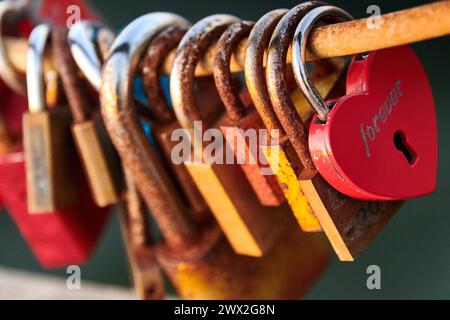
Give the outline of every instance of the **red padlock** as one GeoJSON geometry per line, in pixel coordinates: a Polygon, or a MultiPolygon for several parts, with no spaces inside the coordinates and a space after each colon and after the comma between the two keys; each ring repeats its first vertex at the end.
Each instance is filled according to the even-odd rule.
{"type": "Polygon", "coordinates": [[[418,197],[434,192],[437,176],[437,130],[433,96],[426,73],[418,58],[409,46],[402,46],[385,49],[354,57],[350,66],[347,81],[346,95],[336,100],[325,103],[310,82],[305,64],[306,59],[306,40],[315,23],[325,17],[332,17],[337,21],[352,19],[345,11],[330,7],[321,7],[310,12],[298,26],[294,41],[293,62],[296,79],[306,97],[317,112],[311,122],[309,133],[309,145],[311,156],[321,175],[337,190],[351,197],[368,200],[394,200],[418,197]]]}

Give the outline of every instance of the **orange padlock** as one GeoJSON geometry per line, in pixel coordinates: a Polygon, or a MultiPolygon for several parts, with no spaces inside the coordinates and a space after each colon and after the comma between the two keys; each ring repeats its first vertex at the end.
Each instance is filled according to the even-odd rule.
{"type": "MultiPolygon", "coordinates": [[[[221,125],[221,129],[228,143],[234,152],[235,156],[247,178],[253,190],[262,204],[268,206],[278,206],[285,202],[285,198],[282,189],[278,180],[270,168],[260,147],[262,144],[266,145],[266,141],[260,141],[259,136],[262,132],[266,132],[267,140],[269,137],[260,117],[252,105],[245,105],[237,93],[237,79],[233,79],[230,70],[230,63],[232,55],[240,41],[248,36],[255,23],[248,21],[242,21],[231,25],[222,35],[216,46],[214,65],[214,75],[216,86],[225,107],[228,113],[227,121],[221,125]]],[[[245,88],[241,93],[244,99],[247,94],[245,88]]]]}

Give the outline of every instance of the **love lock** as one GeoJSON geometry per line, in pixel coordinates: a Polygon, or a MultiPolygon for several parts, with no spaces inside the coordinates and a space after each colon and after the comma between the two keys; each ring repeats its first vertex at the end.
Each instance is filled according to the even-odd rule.
{"type": "MultiPolygon", "coordinates": [[[[146,216],[146,210],[130,173],[124,168],[124,172],[126,188],[122,193],[120,201],[117,206],[121,231],[129,262],[136,294],[139,299],[162,299],[165,294],[163,279],[159,265],[156,260],[146,216]]],[[[99,24],[85,21],[80,21],[73,25],[68,34],[72,55],[80,70],[94,89],[99,89],[101,84],[101,76],[102,58],[105,58],[114,39],[114,34],[108,29],[99,24]]]]}
{"type": "MultiPolygon", "coordinates": [[[[230,65],[231,57],[240,41],[249,35],[255,23],[248,21],[242,21],[231,25],[222,35],[217,43],[216,47],[214,63],[214,76],[217,90],[228,113],[228,118],[225,118],[220,128],[240,164],[243,171],[253,190],[262,204],[268,206],[277,206],[283,204],[285,200],[284,194],[276,177],[270,169],[260,147],[266,141],[260,141],[259,133],[263,132],[264,126],[258,114],[252,105],[245,105],[237,93],[236,80],[233,80],[230,70],[230,65]]],[[[248,92],[244,90],[240,93],[245,96],[248,92]]]]}
{"type": "MultiPolygon", "coordinates": [[[[197,187],[191,178],[184,164],[175,164],[171,159],[172,151],[177,142],[172,140],[171,137],[173,131],[180,128],[180,125],[176,119],[172,110],[170,110],[167,101],[160,83],[160,77],[159,70],[164,61],[165,57],[176,47],[186,32],[188,28],[170,27],[155,36],[148,48],[142,62],[143,85],[147,98],[149,107],[153,114],[154,119],[151,123],[152,127],[152,135],[156,138],[156,143],[162,152],[165,162],[169,165],[171,170],[174,174],[182,196],[186,198],[186,205],[192,209],[192,214],[201,221],[204,217],[204,214],[207,210],[207,206],[197,187]]],[[[207,119],[215,116],[211,109],[206,111],[210,114],[203,113],[207,119]]],[[[211,100],[204,96],[201,101],[207,101],[206,106],[211,106],[211,100]]],[[[201,86],[203,92],[212,90],[207,90],[201,86]]],[[[202,111],[206,110],[204,102],[202,111]]],[[[213,110],[217,109],[212,104],[213,110]]]]}
{"type": "MultiPolygon", "coordinates": [[[[204,160],[203,155],[207,149],[202,139],[203,129],[208,125],[203,122],[196,100],[194,88],[194,73],[198,61],[215,39],[229,26],[239,20],[235,17],[227,15],[213,15],[199,21],[186,33],[178,48],[171,74],[170,88],[173,105],[176,115],[180,123],[186,130],[188,136],[187,140],[192,143],[194,160],[188,159],[185,164],[192,177],[215,217],[235,251],[241,254],[259,257],[265,255],[292,223],[288,206],[268,207],[261,204],[238,164],[233,160],[229,163],[219,156],[234,152],[226,150],[221,132],[216,129],[218,134],[215,153],[220,159],[204,160]],[[195,122],[200,123],[200,128],[195,128],[195,122]]],[[[228,121],[228,114],[224,113],[212,127],[219,128],[228,121]]]]}
{"type": "MultiPolygon", "coordinates": [[[[47,204],[62,204],[62,202],[55,202],[52,197],[48,197],[51,201],[42,206],[39,198],[35,199],[31,207],[39,210],[39,214],[30,213],[27,208],[27,196],[25,172],[22,150],[19,146],[17,152],[2,156],[0,168],[2,172],[2,189],[0,193],[14,221],[41,264],[46,267],[58,267],[70,264],[81,264],[87,259],[93,249],[106,221],[108,211],[97,208],[93,203],[81,176],[78,186],[74,191],[77,201],[58,210],[51,210],[50,205],[46,208],[47,204]],[[16,186],[12,190],[11,185],[16,186]]],[[[31,37],[31,43],[37,51],[29,52],[34,59],[34,64],[29,65],[29,76],[36,76],[35,87],[28,89],[32,107],[41,107],[44,100],[43,85],[40,62],[40,56],[49,33],[49,28],[41,25],[31,37]]],[[[24,122],[25,137],[27,150],[33,148],[32,152],[36,155],[42,152],[41,148],[54,145],[50,143],[35,144],[39,137],[49,139],[52,132],[61,124],[49,125],[51,115],[29,114],[24,122]]],[[[48,163],[38,161],[28,165],[36,175],[28,182],[44,179],[43,175],[48,171],[38,169],[40,163],[48,167],[48,163]]],[[[55,159],[50,153],[55,150],[45,150],[43,156],[55,159]]],[[[16,104],[13,109],[20,110],[20,104],[16,104]]],[[[67,136],[63,131],[60,138],[67,136]]],[[[77,170],[72,166],[69,171],[77,170]]],[[[29,154],[25,156],[32,158],[33,156],[29,154]]],[[[67,148],[71,144],[61,147],[67,148]]],[[[28,187],[33,190],[34,185],[28,187]]],[[[46,114],[51,111],[42,111],[46,114]]],[[[20,114],[16,117],[20,119],[20,114]]]]}
{"type": "Polygon", "coordinates": [[[396,200],[422,196],[433,192],[436,184],[437,174],[437,132],[433,96],[426,73],[418,58],[409,46],[401,46],[377,51],[354,57],[349,68],[346,94],[331,103],[326,103],[308,80],[308,72],[305,66],[306,48],[306,39],[317,21],[336,13],[335,21],[352,20],[351,16],[341,10],[329,8],[315,13],[299,25],[294,43],[293,63],[297,80],[310,104],[317,112],[313,119],[310,129],[309,146],[312,158],[322,176],[337,190],[351,197],[370,200],[396,200]]]}
{"type": "MultiPolygon", "coordinates": [[[[296,155],[293,147],[278,119],[271,103],[266,83],[264,64],[265,51],[269,44],[272,34],[281,18],[287,22],[298,20],[304,15],[305,11],[312,7],[308,4],[301,4],[292,10],[280,9],[269,12],[256,23],[248,38],[245,57],[245,78],[248,89],[256,110],[269,133],[279,132],[279,144],[262,148],[272,169],[283,186],[283,191],[289,205],[302,230],[307,232],[322,231],[321,226],[300,187],[299,180],[303,166],[296,155]]],[[[323,94],[328,94],[338,79],[340,72],[336,71],[322,77],[315,76],[314,81],[323,94]]],[[[304,119],[310,114],[303,111],[301,107],[307,104],[301,93],[296,92],[293,96],[298,106],[297,110],[304,119]]],[[[282,66],[286,66],[285,59],[290,41],[289,39],[283,42],[285,52],[279,62],[282,66]]],[[[289,96],[288,87],[289,81],[284,78],[283,85],[277,90],[284,90],[283,93],[289,96]]],[[[284,70],[279,76],[284,76],[284,70]]]]}
{"type": "MultiPolygon", "coordinates": [[[[72,126],[73,137],[88,180],[91,191],[96,204],[101,207],[105,207],[117,203],[119,199],[119,184],[120,174],[116,156],[103,124],[99,111],[91,106],[99,102],[90,97],[86,81],[80,76],[75,62],[72,57],[67,38],[67,31],[61,27],[56,27],[52,34],[52,40],[55,59],[59,67],[59,72],[68,102],[74,124],[72,126]]],[[[74,51],[85,41],[91,40],[82,37],[89,33],[94,36],[96,29],[93,24],[77,23],[70,30],[70,45],[74,51]],[[83,27],[90,30],[82,30],[83,27]]]]}
{"type": "MultiPolygon", "coordinates": [[[[318,174],[309,179],[300,179],[299,183],[302,192],[307,198],[308,202],[324,231],[328,237],[339,258],[346,261],[353,260],[368,244],[376,235],[399,208],[403,202],[367,202],[347,197],[334,189],[318,174]]],[[[268,55],[267,82],[273,107],[289,139],[299,145],[306,143],[307,128],[292,101],[283,95],[278,84],[283,83],[281,78],[285,75],[282,68],[275,72],[277,67],[272,64],[279,63],[279,60],[271,56],[277,48],[285,33],[281,21],[272,38],[272,44],[268,55]]],[[[300,25],[315,13],[328,10],[330,6],[324,6],[312,10],[305,15],[300,25]]],[[[309,157],[309,152],[300,152],[301,150],[308,151],[307,146],[305,150],[297,148],[297,158],[309,157]]],[[[311,159],[303,159],[302,163],[312,163],[311,159]]],[[[305,109],[305,103],[301,106],[305,109]]],[[[304,110],[304,114],[310,113],[304,110]]]]}
{"type": "Polygon", "coordinates": [[[187,27],[188,23],[180,17],[169,13],[152,13],[139,18],[127,26],[116,39],[102,72],[103,80],[101,91],[102,114],[105,120],[106,127],[125,166],[132,176],[139,191],[157,222],[163,236],[163,241],[157,245],[157,258],[182,298],[189,299],[294,299],[305,293],[307,289],[324,269],[328,260],[327,246],[319,235],[301,233],[294,227],[288,229],[274,247],[262,258],[247,257],[236,254],[230,246],[215,222],[207,217],[201,222],[196,221],[185,208],[171,178],[156,152],[155,146],[150,144],[139,123],[131,94],[134,77],[138,68],[139,60],[148,44],[160,32],[170,27],[187,27]]]}
{"type": "MultiPolygon", "coordinates": [[[[27,184],[28,208],[31,213],[49,212],[66,207],[73,203],[76,185],[74,181],[73,168],[69,168],[70,162],[73,158],[71,144],[69,127],[70,119],[68,109],[58,106],[50,110],[46,106],[44,91],[42,63],[41,61],[51,29],[48,25],[43,24],[35,27],[30,35],[27,59],[27,82],[29,109],[23,116],[23,131],[27,184]]],[[[53,92],[46,90],[53,97],[53,92]]]]}

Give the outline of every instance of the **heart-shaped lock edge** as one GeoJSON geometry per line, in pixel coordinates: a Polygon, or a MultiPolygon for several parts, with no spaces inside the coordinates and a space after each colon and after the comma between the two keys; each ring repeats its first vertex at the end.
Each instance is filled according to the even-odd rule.
{"type": "MultiPolygon", "coordinates": [[[[437,175],[437,130],[433,96],[427,76],[421,62],[409,46],[401,46],[369,53],[366,59],[354,58],[348,72],[347,85],[347,94],[336,101],[329,115],[326,123],[322,123],[314,116],[310,129],[309,145],[312,158],[321,175],[337,190],[351,197],[366,200],[392,200],[412,198],[431,193],[435,190],[437,175]],[[343,169],[341,159],[354,156],[354,152],[336,155],[336,138],[336,134],[331,125],[334,121],[342,121],[338,113],[349,100],[354,99],[364,100],[370,95],[378,94],[369,91],[370,87],[379,75],[379,69],[392,75],[394,71],[402,70],[402,76],[408,75],[407,87],[416,89],[414,94],[420,98],[415,101],[423,99],[430,104],[426,113],[419,116],[420,124],[425,123],[426,134],[421,126],[416,126],[415,140],[421,140],[421,151],[416,153],[416,158],[411,166],[416,169],[416,174],[407,173],[406,182],[400,180],[388,182],[380,180],[380,175],[368,166],[364,168],[366,172],[372,172],[373,180],[378,182],[378,188],[362,187],[364,181],[358,180],[358,175],[346,174],[349,170],[348,166],[343,169]],[[389,68],[379,68],[380,60],[382,65],[385,61],[396,62],[389,68]],[[418,174],[417,166],[422,171],[418,174]]],[[[397,149],[393,156],[404,156],[397,149]]],[[[404,77],[400,81],[405,84],[404,77]]],[[[412,119],[417,115],[412,114],[412,119]]],[[[381,100],[380,105],[384,105],[381,100]]],[[[343,142],[341,137],[341,147],[343,142]]]]}

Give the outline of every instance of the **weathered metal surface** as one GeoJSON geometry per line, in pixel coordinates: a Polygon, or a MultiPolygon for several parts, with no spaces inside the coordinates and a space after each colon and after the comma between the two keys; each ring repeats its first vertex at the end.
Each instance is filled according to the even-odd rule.
{"type": "MultiPolygon", "coordinates": [[[[215,222],[207,218],[200,223],[193,221],[186,209],[179,205],[180,200],[165,169],[160,163],[160,158],[155,156],[152,146],[135,138],[124,141],[119,140],[129,137],[131,131],[136,129],[132,126],[124,126],[120,118],[116,117],[117,113],[123,114],[125,108],[132,109],[131,97],[126,95],[130,90],[130,81],[121,82],[125,87],[117,86],[117,74],[124,72],[131,78],[136,70],[130,69],[130,65],[124,66],[117,61],[123,54],[123,50],[112,54],[105,66],[104,73],[105,82],[102,87],[102,109],[109,122],[108,126],[122,158],[126,158],[124,153],[133,150],[141,154],[137,157],[133,158],[138,164],[127,163],[126,168],[138,178],[141,173],[145,179],[140,176],[142,185],[137,184],[139,190],[157,221],[163,236],[163,242],[157,246],[157,257],[182,298],[197,298],[212,299],[227,298],[240,299],[251,298],[294,299],[303,294],[325,268],[329,258],[327,246],[320,236],[300,233],[293,222],[265,258],[253,258],[238,255],[230,246],[215,222]],[[120,134],[123,130],[128,132],[120,134]]],[[[146,44],[148,39],[127,38],[127,28],[117,47],[137,48],[146,44]],[[125,46],[130,40],[133,45],[125,46]]],[[[154,14],[134,23],[142,22],[141,29],[150,39],[154,34],[148,28],[159,27],[152,18],[154,14]]],[[[142,240],[142,228],[137,227],[136,237],[138,241],[142,240]]],[[[129,52],[128,60],[139,54],[138,50],[129,52]]],[[[144,219],[138,219],[142,224],[144,219]]]]}
{"type": "Polygon", "coordinates": [[[260,258],[248,257],[236,254],[218,229],[211,229],[203,235],[197,247],[180,252],[174,252],[163,246],[158,249],[158,259],[183,299],[298,299],[305,295],[308,290],[318,279],[329,263],[329,251],[327,243],[320,234],[311,234],[299,232],[294,224],[284,234],[277,244],[264,256],[260,258]]]}
{"type": "Polygon", "coordinates": [[[176,47],[186,32],[188,28],[182,28],[176,27],[170,27],[156,35],[147,48],[142,64],[143,85],[148,100],[148,104],[154,119],[152,122],[152,131],[163,154],[166,164],[170,167],[174,174],[177,181],[177,185],[181,189],[180,195],[187,201],[187,205],[191,207],[193,216],[199,220],[203,219],[207,209],[206,204],[192,179],[183,164],[175,164],[171,157],[173,149],[177,143],[170,138],[173,131],[180,128],[180,126],[168,104],[160,83],[160,76],[159,69],[167,54],[175,47],[176,47]]]}
{"type": "Polygon", "coordinates": [[[298,173],[302,169],[302,164],[298,161],[290,141],[288,140],[273,108],[267,88],[265,75],[263,65],[265,48],[269,45],[270,37],[277,24],[287,11],[283,9],[279,9],[270,12],[261,18],[256,24],[250,34],[248,44],[246,51],[245,76],[248,89],[257,111],[268,130],[278,130],[280,137],[280,144],[274,148],[269,147],[270,151],[265,151],[265,155],[282,185],[282,189],[294,215],[303,231],[321,231],[321,227],[311,208],[305,204],[308,202],[305,196],[301,191],[298,184],[298,173]]]}
{"type": "MultiPolygon", "coordinates": [[[[187,168],[213,213],[236,252],[252,256],[261,256],[269,250],[288,227],[291,222],[288,206],[272,207],[262,206],[245,177],[238,164],[213,161],[215,163],[205,163],[202,158],[203,142],[198,137],[198,133],[194,133],[192,143],[201,148],[194,148],[194,153],[202,151],[194,155],[194,161],[186,162],[187,168]]],[[[187,129],[192,129],[194,125],[193,121],[202,120],[194,89],[194,71],[198,61],[213,41],[219,37],[230,24],[237,22],[237,18],[225,15],[214,15],[200,21],[190,29],[183,39],[178,48],[171,79],[171,95],[174,109],[179,122],[187,129]]],[[[225,146],[218,145],[217,153],[225,155],[225,146]]],[[[212,127],[219,128],[224,121],[223,117],[212,127]]],[[[207,127],[203,124],[203,128],[207,127]]]]}
{"type": "MultiPolygon", "coordinates": [[[[231,25],[222,35],[217,43],[217,47],[214,66],[214,75],[216,86],[227,112],[225,119],[229,118],[230,124],[224,124],[220,127],[224,135],[227,142],[234,152],[236,159],[243,158],[244,162],[241,167],[255,193],[261,203],[266,206],[278,206],[285,202],[285,198],[275,174],[262,174],[260,169],[269,168],[260,158],[265,158],[259,146],[266,145],[266,141],[261,141],[259,134],[259,130],[264,128],[262,121],[251,103],[245,106],[238,94],[239,89],[234,80],[230,71],[230,62],[232,54],[235,50],[238,43],[244,38],[248,36],[254,26],[254,22],[243,21],[231,25]],[[245,137],[251,129],[256,135],[256,141],[251,141],[245,137]]],[[[247,93],[245,88],[243,94],[247,93]]]]}
{"type": "Polygon", "coordinates": [[[91,106],[97,103],[89,94],[87,83],[81,76],[71,53],[68,42],[66,29],[61,27],[56,27],[52,33],[52,47],[56,61],[59,66],[58,70],[63,84],[65,94],[71,113],[73,121],[72,130],[73,135],[86,175],[88,179],[90,188],[97,205],[103,207],[119,202],[119,168],[117,162],[117,158],[112,149],[110,140],[104,132],[102,120],[97,111],[91,106]]]}
{"type": "Polygon", "coordinates": [[[122,201],[118,211],[121,229],[132,273],[135,290],[139,299],[149,300],[163,299],[165,295],[164,281],[160,267],[156,260],[154,244],[152,243],[147,216],[147,211],[141,197],[138,192],[133,180],[130,175],[125,172],[126,182],[126,190],[122,195],[122,201]]]}

